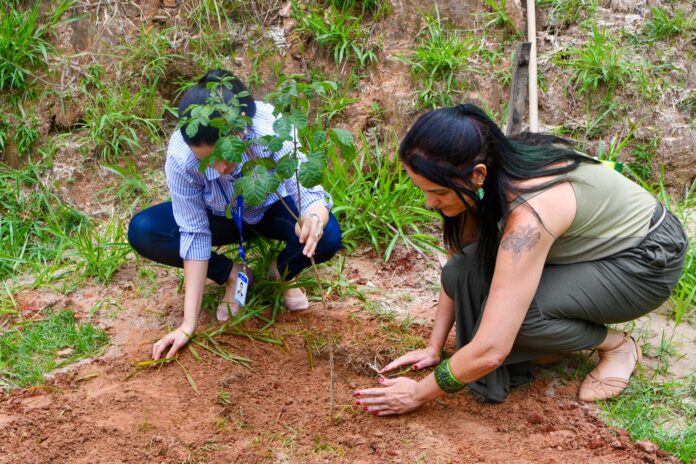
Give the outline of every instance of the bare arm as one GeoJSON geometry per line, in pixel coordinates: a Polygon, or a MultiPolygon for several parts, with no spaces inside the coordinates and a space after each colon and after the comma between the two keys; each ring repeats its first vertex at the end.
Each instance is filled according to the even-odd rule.
{"type": "Polygon", "coordinates": [[[170,347],[166,357],[170,358],[175,355],[177,351],[187,343],[195,331],[198,325],[198,320],[206,278],[208,265],[208,261],[188,260],[184,260],[184,315],[182,323],[178,328],[168,334],[153,345],[153,359],[159,359],[167,348],[170,347]]]}
{"type": "Polygon", "coordinates": [[[454,303],[445,292],[441,288],[437,308],[434,318],[434,323],[429,345],[424,349],[416,350],[409,352],[393,361],[380,370],[380,373],[385,373],[391,370],[410,364],[414,370],[418,370],[435,365],[440,361],[442,351],[452,327],[455,319],[454,308],[454,303]]]}

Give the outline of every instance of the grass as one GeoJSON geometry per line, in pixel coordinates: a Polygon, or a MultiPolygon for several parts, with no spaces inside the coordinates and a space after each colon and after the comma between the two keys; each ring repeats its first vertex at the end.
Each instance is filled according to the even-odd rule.
{"type": "Polygon", "coordinates": [[[456,80],[459,72],[466,71],[474,71],[469,66],[470,58],[480,50],[480,45],[474,37],[468,36],[464,38],[458,33],[447,30],[443,25],[437,8],[434,14],[425,15],[425,28],[418,36],[416,49],[409,55],[395,55],[395,58],[410,65],[413,81],[419,83],[417,92],[419,108],[432,108],[449,105],[458,100],[462,91],[465,87],[465,82],[456,80]]]}
{"type": "Polygon", "coordinates": [[[571,72],[569,86],[573,86],[579,94],[588,97],[602,87],[604,91],[603,99],[605,103],[610,103],[614,90],[629,83],[638,71],[639,66],[629,55],[628,51],[621,46],[617,38],[607,30],[593,26],[591,35],[583,47],[571,47],[556,54],[553,59],[554,64],[569,68],[571,72]]]}
{"type": "Polygon", "coordinates": [[[72,255],[77,259],[77,267],[81,270],[84,278],[94,278],[103,284],[109,284],[115,271],[119,269],[126,260],[127,255],[132,251],[125,237],[125,224],[117,216],[113,216],[101,229],[91,222],[85,222],[68,241],[73,251],[72,255]]]}
{"type": "Polygon", "coordinates": [[[57,368],[88,356],[94,355],[107,344],[109,338],[106,332],[87,323],[78,323],[73,312],[69,310],[57,312],[46,312],[43,319],[24,322],[0,334],[0,389],[5,389],[43,384],[45,374],[57,368]]]}
{"type": "Polygon", "coordinates": [[[87,220],[82,214],[61,202],[49,186],[44,184],[45,174],[43,168],[31,164],[20,170],[14,170],[0,164],[0,241],[3,245],[0,249],[0,280],[12,278],[26,271],[38,272],[47,267],[49,263],[60,261],[68,238],[87,220]]]}
{"type": "Polygon", "coordinates": [[[30,9],[23,11],[19,6],[18,2],[3,2],[0,8],[0,91],[23,90],[28,87],[33,68],[45,68],[49,53],[53,52],[53,48],[48,41],[48,34],[60,21],[65,12],[74,4],[74,0],[62,0],[48,16],[42,25],[39,20],[42,7],[41,2],[36,1],[30,9]]]}
{"type": "Polygon", "coordinates": [[[439,214],[423,207],[423,197],[419,189],[413,185],[397,159],[391,161],[389,154],[395,152],[395,147],[370,146],[363,135],[361,149],[352,160],[348,162],[334,157],[331,161],[332,167],[327,174],[323,184],[332,195],[335,205],[332,211],[342,225],[344,245],[350,250],[356,249],[359,243],[366,241],[372,245],[373,249],[387,261],[397,243],[424,249],[435,247],[438,240],[424,230],[440,219],[439,214]]]}
{"type": "Polygon", "coordinates": [[[82,138],[83,145],[88,151],[96,153],[99,159],[113,163],[141,148],[139,133],[144,134],[153,142],[160,142],[158,126],[161,120],[157,113],[156,96],[153,86],[142,86],[133,91],[128,84],[122,85],[106,85],[104,68],[95,65],[81,84],[82,95],[86,99],[84,121],[81,126],[86,131],[82,138]]]}
{"type": "Polygon", "coordinates": [[[521,37],[521,32],[507,14],[506,4],[507,6],[507,0],[484,0],[491,10],[490,12],[484,15],[489,21],[484,25],[484,29],[493,28],[502,29],[506,35],[508,37],[512,39],[521,37]]]}
{"type": "Polygon", "coordinates": [[[360,69],[377,62],[377,41],[372,38],[374,31],[363,27],[360,17],[356,17],[337,9],[332,6],[327,9],[310,7],[306,9],[301,8],[295,4],[292,13],[293,17],[298,23],[297,31],[308,35],[320,45],[330,50],[337,65],[345,65],[350,62],[360,69]]]}
{"type": "Polygon", "coordinates": [[[684,379],[663,381],[633,378],[626,391],[616,399],[601,403],[604,418],[612,425],[623,428],[629,432],[634,440],[648,440],[657,444],[663,449],[675,455],[682,462],[692,462],[696,457],[696,405],[693,401],[696,390],[696,377],[692,376],[684,379]]]}
{"type": "Polygon", "coordinates": [[[599,5],[597,0],[541,0],[537,2],[538,7],[546,8],[550,18],[550,24],[566,28],[571,25],[584,23],[593,19],[599,5]]]}
{"type": "Polygon", "coordinates": [[[657,7],[651,7],[651,13],[652,17],[646,21],[643,31],[649,42],[652,42],[683,34],[688,31],[692,31],[696,29],[696,16],[689,19],[686,18],[683,12],[675,9],[672,15],[665,9],[657,7]]]}

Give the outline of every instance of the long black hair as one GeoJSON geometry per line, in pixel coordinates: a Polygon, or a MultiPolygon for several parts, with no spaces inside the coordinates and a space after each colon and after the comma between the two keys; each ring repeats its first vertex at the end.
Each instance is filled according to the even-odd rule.
{"type": "Polygon", "coordinates": [[[582,162],[597,162],[573,149],[573,142],[550,135],[525,133],[512,137],[506,137],[495,123],[477,106],[470,104],[463,104],[453,107],[442,108],[427,113],[420,117],[407,133],[399,146],[399,157],[413,172],[424,177],[430,181],[453,190],[466,206],[465,196],[476,206],[455,217],[444,217],[443,233],[445,245],[448,249],[457,251],[467,244],[463,241],[463,231],[468,215],[473,215],[478,220],[478,248],[477,259],[489,284],[494,271],[500,237],[499,225],[509,214],[509,197],[545,189],[564,181],[559,177],[530,188],[517,188],[512,182],[537,177],[558,175],[572,171],[582,162]],[[480,199],[470,178],[476,164],[485,164],[487,172],[483,185],[484,195],[480,199]],[[560,166],[551,166],[561,161],[568,161],[560,166]]]}
{"type": "MultiPolygon", "coordinates": [[[[224,102],[226,103],[237,94],[247,90],[245,84],[231,72],[219,69],[209,71],[191,88],[183,95],[178,108],[178,116],[180,120],[186,115],[192,105],[205,105],[211,91],[206,85],[211,82],[220,82],[227,77],[229,87],[224,85],[219,88],[224,102]]],[[[209,125],[199,125],[197,133],[193,137],[189,137],[186,132],[187,125],[183,125],[180,130],[184,140],[189,146],[215,145],[220,136],[219,129],[209,125]]],[[[246,116],[253,118],[256,111],[256,105],[251,95],[239,98],[246,116]]],[[[219,112],[215,111],[210,115],[211,119],[219,116],[219,112]]]]}

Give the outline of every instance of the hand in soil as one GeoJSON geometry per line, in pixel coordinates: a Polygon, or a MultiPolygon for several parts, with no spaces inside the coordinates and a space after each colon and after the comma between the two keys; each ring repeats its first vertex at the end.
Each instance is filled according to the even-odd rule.
{"type": "Polygon", "coordinates": [[[403,414],[414,410],[421,406],[422,402],[417,397],[416,387],[419,382],[405,377],[400,377],[393,379],[389,379],[381,377],[377,380],[383,384],[386,388],[374,388],[359,390],[355,392],[356,399],[356,405],[361,406],[365,412],[369,412],[379,416],[398,414],[403,414]]]}
{"type": "Polygon", "coordinates": [[[430,346],[426,347],[428,348],[411,351],[388,364],[378,372],[382,374],[405,365],[411,365],[412,370],[419,370],[428,367],[437,365],[441,359],[441,352],[430,346]]]}
{"type": "Polygon", "coordinates": [[[180,327],[171,332],[154,344],[153,347],[152,357],[156,360],[160,358],[167,347],[171,346],[165,358],[170,358],[174,356],[180,348],[187,344],[193,331],[193,330],[187,331],[180,327]]]}

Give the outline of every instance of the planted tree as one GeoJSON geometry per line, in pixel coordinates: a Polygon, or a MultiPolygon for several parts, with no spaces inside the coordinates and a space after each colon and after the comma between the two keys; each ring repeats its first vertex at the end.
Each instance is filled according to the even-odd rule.
{"type": "MultiPolygon", "coordinates": [[[[192,105],[189,115],[180,120],[179,127],[186,126],[187,135],[194,137],[201,125],[214,127],[219,130],[220,136],[209,156],[201,161],[199,169],[203,172],[218,159],[241,165],[242,177],[235,181],[235,193],[242,196],[245,203],[252,206],[261,204],[269,195],[274,195],[281,184],[292,177],[298,185],[309,188],[320,184],[328,165],[327,161],[329,153],[347,156],[354,154],[353,137],[349,131],[337,128],[326,128],[317,120],[311,124],[313,100],[324,96],[328,90],[337,90],[337,85],[330,81],[320,81],[304,82],[301,75],[291,75],[282,80],[276,91],[267,97],[274,106],[276,119],[273,125],[275,134],[258,137],[246,137],[247,128],[253,125],[252,119],[246,116],[240,99],[249,96],[249,92],[240,92],[225,102],[221,90],[224,86],[231,90],[233,78],[224,78],[219,82],[208,83],[210,94],[204,105],[192,105]],[[277,161],[270,158],[257,158],[250,148],[254,144],[264,146],[271,153],[279,152],[286,143],[292,143],[293,150],[277,161]]],[[[333,417],[334,391],[334,368],[333,341],[327,303],[314,258],[310,258],[322,299],[323,313],[327,324],[330,371],[330,417],[333,417]]],[[[301,223],[301,218],[277,195],[280,200],[295,220],[301,223]]],[[[297,209],[301,211],[302,200],[299,187],[297,193],[297,209]]],[[[228,205],[226,214],[230,219],[232,205],[228,205]]]]}

